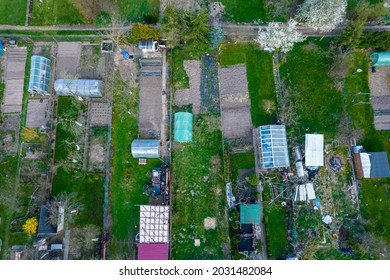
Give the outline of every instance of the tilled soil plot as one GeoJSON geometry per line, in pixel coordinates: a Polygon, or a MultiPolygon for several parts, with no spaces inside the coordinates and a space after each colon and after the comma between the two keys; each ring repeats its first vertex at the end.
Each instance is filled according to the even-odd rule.
{"type": "Polygon", "coordinates": [[[175,94],[175,104],[178,106],[184,106],[192,104],[192,110],[194,114],[200,114],[200,105],[201,101],[200,92],[201,67],[201,62],[197,60],[185,60],[183,63],[186,72],[189,78],[189,89],[185,89],[177,90],[175,94]]]}
{"type": "MultiPolygon", "coordinates": [[[[155,75],[147,75],[141,74],[140,81],[140,90],[139,113],[138,122],[139,120],[139,136],[144,139],[156,139],[160,138],[161,130],[162,108],[162,77],[155,75]]],[[[161,66],[157,67],[153,66],[151,67],[142,67],[141,71],[156,71],[161,70],[161,66]]]]}
{"type": "Polygon", "coordinates": [[[207,54],[203,56],[202,62],[201,83],[200,87],[201,103],[201,113],[219,113],[220,111],[219,95],[218,78],[218,73],[217,60],[215,55],[207,54]]]}
{"type": "Polygon", "coordinates": [[[57,50],[56,69],[56,78],[69,78],[77,76],[79,72],[79,65],[81,53],[81,43],[75,42],[59,42],[57,50]]]}
{"type": "Polygon", "coordinates": [[[248,85],[246,75],[246,69],[245,65],[236,65],[236,66],[225,68],[219,68],[219,87],[221,102],[223,136],[229,140],[236,140],[241,139],[245,142],[252,142],[252,126],[250,112],[250,103],[248,91],[248,85]]]}
{"type": "Polygon", "coordinates": [[[369,73],[369,81],[371,96],[371,103],[373,107],[374,111],[374,118],[375,128],[379,130],[384,130],[390,129],[390,87],[389,83],[390,71],[390,67],[386,66],[387,67],[377,67],[375,73],[369,73]]]}

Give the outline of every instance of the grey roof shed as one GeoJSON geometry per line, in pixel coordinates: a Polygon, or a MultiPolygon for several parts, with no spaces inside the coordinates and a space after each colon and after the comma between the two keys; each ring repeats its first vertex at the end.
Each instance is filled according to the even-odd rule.
{"type": "Polygon", "coordinates": [[[371,168],[370,177],[373,178],[379,178],[390,177],[390,171],[388,159],[387,154],[386,152],[371,152],[370,155],[371,168]]]}
{"type": "Polygon", "coordinates": [[[147,139],[137,139],[132,142],[131,147],[131,152],[133,157],[136,158],[159,158],[160,156],[160,142],[159,140],[147,139]]]}

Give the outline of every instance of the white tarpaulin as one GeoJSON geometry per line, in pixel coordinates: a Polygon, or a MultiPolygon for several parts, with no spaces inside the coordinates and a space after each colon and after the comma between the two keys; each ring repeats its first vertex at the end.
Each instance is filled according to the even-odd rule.
{"type": "Polygon", "coordinates": [[[323,134],[306,134],[305,137],[305,165],[308,166],[323,166],[324,164],[324,155],[323,157],[324,149],[324,138],[323,134]]]}
{"type": "Polygon", "coordinates": [[[368,153],[360,153],[360,156],[363,173],[363,177],[366,178],[370,178],[371,176],[371,166],[370,157],[368,153]]]}
{"type": "Polygon", "coordinates": [[[308,199],[311,200],[316,198],[314,188],[312,183],[307,183],[306,186],[306,191],[308,199]]]}

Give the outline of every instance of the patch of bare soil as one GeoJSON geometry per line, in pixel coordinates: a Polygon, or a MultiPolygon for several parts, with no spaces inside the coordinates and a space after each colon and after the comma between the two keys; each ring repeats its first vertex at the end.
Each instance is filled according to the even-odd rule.
{"type": "Polygon", "coordinates": [[[89,156],[89,171],[93,171],[94,169],[103,170],[104,168],[105,160],[105,156],[106,152],[102,142],[99,138],[92,138],[91,140],[89,156]]]}
{"type": "Polygon", "coordinates": [[[189,85],[190,85],[189,89],[183,89],[176,91],[175,96],[175,104],[179,106],[183,106],[192,104],[192,110],[194,114],[199,114],[200,110],[200,105],[201,101],[200,90],[201,66],[201,62],[197,60],[185,60],[183,63],[186,72],[189,78],[189,85]]]}
{"type": "Polygon", "coordinates": [[[136,50],[137,51],[135,46],[131,45],[132,46],[126,45],[121,45],[120,48],[116,48],[114,54],[114,62],[115,68],[117,68],[122,79],[124,81],[129,84],[129,88],[133,88],[136,85],[137,81],[137,71],[138,71],[136,62],[135,61],[130,59],[126,60],[121,53],[122,50],[126,51],[130,54],[135,54],[136,50]]]}

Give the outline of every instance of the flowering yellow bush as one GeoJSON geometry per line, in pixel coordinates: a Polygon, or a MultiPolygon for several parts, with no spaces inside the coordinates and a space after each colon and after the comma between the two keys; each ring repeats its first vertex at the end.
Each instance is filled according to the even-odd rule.
{"type": "Polygon", "coordinates": [[[37,232],[38,222],[37,218],[36,217],[32,217],[32,218],[27,219],[24,225],[23,226],[23,230],[29,235],[33,235],[37,232]]]}

